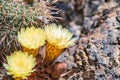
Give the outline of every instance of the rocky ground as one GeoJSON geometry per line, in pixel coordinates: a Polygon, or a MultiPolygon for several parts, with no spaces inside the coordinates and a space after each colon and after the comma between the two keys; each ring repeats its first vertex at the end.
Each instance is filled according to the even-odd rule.
{"type": "Polygon", "coordinates": [[[60,1],[60,2],[56,4],[62,11],[61,10],[61,15],[58,15],[63,17],[63,19],[61,22],[62,24],[66,26],[67,25],[70,30],[74,32],[76,37],[79,39],[75,46],[72,47],[66,50],[56,61],[65,62],[67,63],[67,72],[62,75],[58,80],[120,80],[120,30],[120,1],[118,0],[72,0],[68,0],[64,1],[60,1]]]}

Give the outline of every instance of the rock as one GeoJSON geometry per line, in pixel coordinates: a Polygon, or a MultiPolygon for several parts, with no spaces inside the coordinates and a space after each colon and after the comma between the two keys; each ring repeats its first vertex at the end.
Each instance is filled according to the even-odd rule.
{"type": "Polygon", "coordinates": [[[54,67],[53,74],[52,72],[52,77],[56,78],[60,77],[61,74],[65,73],[67,68],[67,64],[64,62],[59,62],[61,63],[57,63],[54,67]]]}

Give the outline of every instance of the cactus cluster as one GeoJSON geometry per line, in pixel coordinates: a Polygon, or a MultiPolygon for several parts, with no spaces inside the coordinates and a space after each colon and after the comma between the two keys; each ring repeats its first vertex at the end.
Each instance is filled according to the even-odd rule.
{"type": "Polygon", "coordinates": [[[0,63],[5,70],[6,68],[6,70],[3,75],[2,79],[3,80],[10,80],[14,78],[14,80],[21,80],[25,79],[30,75],[31,75],[34,70],[33,68],[36,68],[38,65],[36,60],[38,59],[37,56],[39,53],[41,47],[46,45],[45,56],[43,65],[47,65],[52,64],[52,63],[63,51],[65,49],[75,44],[76,38],[73,38],[73,33],[69,32],[68,29],[63,28],[61,25],[51,24],[49,25],[47,24],[56,18],[52,16],[52,14],[51,10],[56,9],[49,6],[46,1],[42,0],[41,0],[37,2],[36,0],[32,0],[30,1],[34,1],[32,4],[32,5],[26,2],[30,0],[23,0],[21,1],[13,0],[0,0],[0,63]]]}
{"type": "MultiPolygon", "coordinates": [[[[11,56],[7,56],[7,63],[9,64],[3,64],[6,70],[8,75],[12,75],[15,80],[19,80],[18,79],[22,80],[26,78],[28,78],[26,77],[32,74],[30,73],[34,71],[32,70],[37,62],[35,62],[35,58],[42,60],[39,58],[37,58],[37,55],[42,56],[42,55],[43,54],[39,55],[39,48],[46,45],[45,56],[43,63],[44,64],[37,64],[37,66],[42,65],[51,65],[56,58],[62,53],[64,49],[74,45],[76,40],[77,39],[73,37],[73,33],[67,30],[69,29],[64,28],[60,25],[57,26],[57,25],[53,23],[54,24],[46,25],[44,29],[38,28],[33,27],[35,26],[28,27],[25,29],[26,28],[21,28],[17,35],[18,37],[18,41],[21,45],[22,47],[21,51],[16,51],[18,52],[11,53],[11,56]],[[31,56],[28,56],[29,55],[31,56]]],[[[35,77],[37,77],[36,75],[35,77]]]]}
{"type": "Polygon", "coordinates": [[[18,31],[21,27],[25,27],[33,25],[37,27],[41,27],[45,24],[54,19],[54,17],[50,15],[53,13],[50,11],[52,9],[51,6],[47,5],[47,3],[46,2],[41,0],[42,1],[37,2],[37,1],[34,2],[32,6],[23,2],[24,1],[17,2],[19,1],[11,0],[0,0],[0,53],[1,51],[0,55],[4,56],[3,55],[3,54],[9,52],[9,51],[14,52],[12,51],[20,48],[16,38],[17,38],[16,36],[18,31]]]}

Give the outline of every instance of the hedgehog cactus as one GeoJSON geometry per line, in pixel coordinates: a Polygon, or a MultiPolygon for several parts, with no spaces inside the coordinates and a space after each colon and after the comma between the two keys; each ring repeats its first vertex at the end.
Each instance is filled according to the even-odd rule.
{"type": "Polygon", "coordinates": [[[0,11],[1,9],[0,14],[0,22],[3,26],[4,23],[6,27],[6,25],[9,26],[7,25],[11,26],[10,25],[15,27],[24,26],[28,26],[30,24],[34,24],[38,26],[41,24],[37,22],[42,21],[44,22],[45,19],[52,20],[50,19],[54,17],[51,16],[51,13],[48,7],[44,1],[37,2],[36,1],[32,7],[29,5],[24,4],[23,2],[18,2],[20,3],[16,2],[12,1],[13,2],[1,1],[0,4],[0,11]]]}
{"type": "Polygon", "coordinates": [[[35,2],[34,2],[33,6],[28,5],[21,1],[22,2],[17,2],[14,0],[0,0],[0,50],[1,54],[6,53],[8,52],[8,54],[10,50],[12,53],[15,49],[19,49],[20,48],[16,38],[17,33],[21,27],[25,27],[33,25],[37,27],[43,26],[43,25],[52,20],[53,20],[54,17],[51,16],[52,12],[51,14],[50,9],[52,8],[47,6],[45,1],[35,2]]]}

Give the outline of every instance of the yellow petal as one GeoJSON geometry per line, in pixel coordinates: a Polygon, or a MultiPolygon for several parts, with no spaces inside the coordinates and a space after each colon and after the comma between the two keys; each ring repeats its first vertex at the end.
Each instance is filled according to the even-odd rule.
{"type": "Polygon", "coordinates": [[[27,47],[25,48],[35,49],[39,48],[39,47],[44,45],[45,44],[46,36],[44,30],[40,28],[31,27],[29,28],[30,27],[25,28],[27,29],[23,28],[18,32],[18,40],[22,46],[27,47]]]}
{"type": "Polygon", "coordinates": [[[68,29],[64,28],[63,29],[61,25],[56,26],[58,25],[55,24],[49,24],[51,25],[47,25],[45,28],[46,37],[48,42],[51,44],[60,48],[67,48],[73,45],[74,45],[74,44],[76,40],[76,38],[72,38],[73,34],[74,33],[69,32],[68,29]]]}

